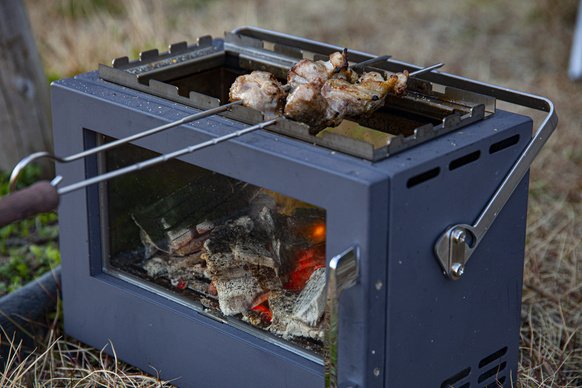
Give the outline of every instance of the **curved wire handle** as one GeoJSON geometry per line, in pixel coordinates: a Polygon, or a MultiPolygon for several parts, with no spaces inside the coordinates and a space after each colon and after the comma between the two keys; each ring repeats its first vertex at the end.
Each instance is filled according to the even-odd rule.
{"type": "MultiPolygon", "coordinates": [[[[8,190],[9,193],[15,191],[17,181],[24,168],[33,162],[39,159],[46,158],[61,163],[67,163],[66,159],[56,156],[48,152],[44,151],[31,154],[20,160],[17,164],[13,169],[10,176],[8,190]]],[[[57,176],[51,181],[51,185],[55,186],[62,180],[62,176],[57,176]]]]}
{"type": "MultiPolygon", "coordinates": [[[[45,151],[31,154],[19,161],[12,171],[9,182],[9,192],[14,192],[17,180],[24,168],[34,161],[44,158],[50,159],[59,163],[68,163],[92,155],[112,149],[135,140],[161,132],[174,127],[220,113],[227,110],[236,105],[242,104],[242,100],[232,102],[194,114],[186,116],[181,119],[141,132],[137,134],[120,139],[71,155],[64,157],[60,157],[45,151]]],[[[51,181],[51,185],[56,186],[63,178],[58,176],[51,181]]]]}

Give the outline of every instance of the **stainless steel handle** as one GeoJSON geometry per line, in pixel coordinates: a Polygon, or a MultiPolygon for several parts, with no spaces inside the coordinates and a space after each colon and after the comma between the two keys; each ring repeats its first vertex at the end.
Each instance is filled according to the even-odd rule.
{"type": "MultiPolygon", "coordinates": [[[[459,223],[448,227],[438,239],[434,246],[435,253],[446,275],[452,279],[459,279],[464,272],[466,263],[479,244],[521,180],[528,170],[531,164],[556,127],[558,120],[553,103],[547,98],[485,83],[442,72],[433,71],[422,74],[424,80],[493,97],[499,100],[548,113],[521,155],[485,207],[473,225],[459,223]]],[[[242,27],[233,31],[233,33],[323,54],[329,54],[334,51],[339,51],[341,47],[254,27],[242,27]]],[[[391,58],[391,59],[375,66],[393,71],[400,71],[406,68],[420,70],[417,66],[391,58]]],[[[363,61],[375,57],[374,55],[350,49],[350,56],[357,61],[363,61]]]]}
{"type": "Polygon", "coordinates": [[[502,182],[473,225],[459,224],[451,226],[440,236],[435,245],[435,252],[447,276],[455,280],[460,278],[464,273],[466,264],[526,173],[534,160],[556,127],[558,119],[552,102],[542,97],[536,97],[547,102],[548,114],[527,145],[525,149],[502,182]]]}
{"type": "Polygon", "coordinates": [[[338,387],[338,355],[339,317],[339,300],[343,291],[355,285],[359,275],[359,247],[352,247],[331,259],[328,268],[328,277],[326,303],[325,318],[324,351],[324,360],[325,382],[325,387],[338,387]]]}

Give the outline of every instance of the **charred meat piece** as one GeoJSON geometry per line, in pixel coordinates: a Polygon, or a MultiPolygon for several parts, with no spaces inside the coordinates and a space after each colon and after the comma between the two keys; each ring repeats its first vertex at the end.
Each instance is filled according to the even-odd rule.
{"type": "Polygon", "coordinates": [[[231,102],[241,100],[243,101],[243,105],[260,111],[267,116],[272,117],[281,115],[285,102],[286,94],[280,82],[270,73],[262,71],[254,71],[251,73],[237,77],[230,89],[229,97],[231,102]]]}
{"type": "Polygon", "coordinates": [[[321,87],[329,78],[337,78],[344,79],[352,83],[356,81],[358,77],[357,73],[348,68],[347,49],[345,49],[341,52],[331,53],[329,61],[313,61],[308,59],[304,59],[295,64],[288,73],[287,81],[293,91],[299,85],[310,83],[317,87],[321,87]]]}

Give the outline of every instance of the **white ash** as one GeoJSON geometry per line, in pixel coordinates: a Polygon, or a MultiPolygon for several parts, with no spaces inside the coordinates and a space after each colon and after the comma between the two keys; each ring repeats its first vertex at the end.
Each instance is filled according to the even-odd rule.
{"type": "Polygon", "coordinates": [[[167,261],[160,257],[157,256],[150,259],[144,264],[143,268],[147,273],[149,277],[153,278],[157,278],[168,274],[168,265],[167,261]]]}
{"type": "Polygon", "coordinates": [[[295,320],[301,321],[310,326],[315,326],[321,319],[324,313],[325,305],[326,291],[325,287],[326,283],[326,273],[325,268],[319,268],[314,271],[310,277],[304,288],[299,295],[295,304],[292,315],[295,320]]]}
{"type": "Polygon", "coordinates": [[[229,316],[242,313],[249,309],[256,295],[262,293],[263,291],[259,284],[258,280],[252,276],[244,276],[235,278],[215,280],[216,289],[218,294],[218,299],[220,308],[223,314],[229,316]]]}
{"type": "Polygon", "coordinates": [[[250,308],[256,297],[272,289],[281,287],[281,283],[273,267],[260,265],[263,263],[273,265],[272,259],[255,257],[246,252],[246,255],[240,255],[236,256],[232,253],[220,253],[208,255],[206,260],[207,264],[206,274],[211,278],[216,287],[217,294],[220,308],[223,314],[227,315],[235,315],[244,312],[250,308]]]}

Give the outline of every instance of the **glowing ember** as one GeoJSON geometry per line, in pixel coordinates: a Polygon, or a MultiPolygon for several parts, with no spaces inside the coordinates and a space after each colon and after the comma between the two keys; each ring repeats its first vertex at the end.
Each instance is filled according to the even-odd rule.
{"type": "Polygon", "coordinates": [[[313,240],[319,242],[324,240],[326,236],[326,229],[325,224],[320,224],[318,225],[317,225],[313,228],[311,236],[312,236],[313,240]]]}
{"type": "Polygon", "coordinates": [[[251,309],[256,312],[260,313],[262,317],[270,323],[272,320],[272,313],[269,307],[267,302],[260,304],[253,307],[251,309]]]}
{"type": "Polygon", "coordinates": [[[300,252],[295,268],[289,275],[288,281],[284,287],[289,290],[300,292],[305,286],[310,277],[315,270],[319,268],[325,267],[325,244],[319,244],[319,245],[311,247],[300,252]]]}

